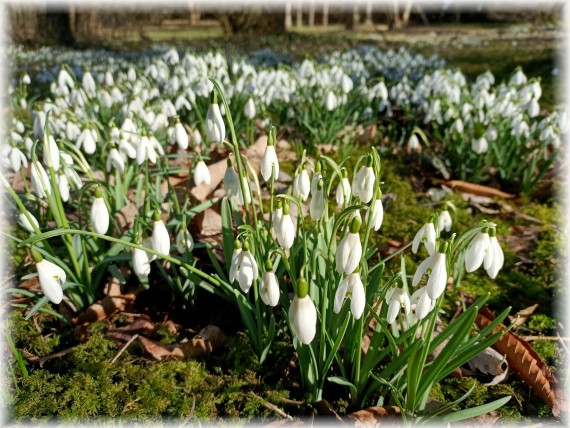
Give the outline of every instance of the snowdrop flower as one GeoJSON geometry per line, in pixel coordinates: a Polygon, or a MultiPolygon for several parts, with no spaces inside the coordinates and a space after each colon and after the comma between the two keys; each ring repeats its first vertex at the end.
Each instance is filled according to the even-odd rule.
{"type": "Polygon", "coordinates": [[[239,255],[242,251],[242,245],[240,241],[236,240],[234,243],[234,249],[232,255],[230,264],[229,279],[230,283],[233,283],[235,281],[237,272],[237,259],[239,255]]]}
{"type": "Polygon", "coordinates": [[[155,213],[153,230],[152,239],[152,248],[156,251],[162,254],[168,255],[170,252],[170,239],[169,234],[164,223],[161,218],[160,214],[155,213]]]}
{"type": "Polygon", "coordinates": [[[60,196],[63,202],[67,202],[69,200],[70,194],[70,186],[68,177],[65,173],[61,172],[57,177],[57,181],[58,187],[60,194],[60,196]]]}
{"type": "Polygon", "coordinates": [[[435,227],[431,219],[430,222],[426,223],[416,234],[413,240],[412,247],[413,254],[417,253],[420,243],[422,243],[425,245],[426,249],[430,255],[434,253],[435,249],[436,239],[435,227]]]}
{"type": "Polygon", "coordinates": [[[533,98],[534,99],[531,99],[527,105],[527,112],[529,116],[530,117],[532,118],[537,117],[540,111],[540,108],[537,100],[533,98]]]}
{"type": "Polygon", "coordinates": [[[157,160],[157,155],[155,150],[151,141],[147,135],[142,135],[136,150],[136,160],[138,165],[142,165],[147,159],[151,163],[155,164],[157,160]]]}
{"type": "Polygon", "coordinates": [[[96,94],[96,86],[95,81],[91,73],[87,70],[83,75],[82,81],[82,85],[85,92],[85,93],[91,97],[94,97],[96,94]]]}
{"type": "Polygon", "coordinates": [[[413,152],[411,151],[421,152],[421,146],[417,137],[415,133],[413,133],[409,139],[407,144],[406,149],[408,153],[413,152]]]}
{"type": "Polygon", "coordinates": [[[485,134],[486,139],[489,141],[494,141],[497,139],[498,135],[497,131],[495,127],[491,125],[492,126],[489,126],[485,134]]]}
{"type": "Polygon", "coordinates": [[[441,232],[445,230],[447,232],[451,231],[452,223],[452,219],[450,214],[448,210],[444,210],[440,213],[439,218],[439,231],[441,232]]]}
{"type": "Polygon", "coordinates": [[[324,212],[325,208],[324,184],[322,179],[320,179],[317,184],[317,188],[312,197],[309,208],[311,219],[315,221],[319,220],[322,216],[324,212]]]}
{"type": "Polygon", "coordinates": [[[462,118],[457,118],[453,123],[450,128],[450,133],[452,133],[456,132],[460,134],[462,134],[464,130],[464,125],[462,120],[460,119],[462,118]]]}
{"type": "Polygon", "coordinates": [[[201,156],[199,156],[199,160],[195,167],[193,176],[195,185],[198,186],[204,183],[208,185],[211,183],[211,178],[208,167],[206,165],[201,156]]]}
{"type": "Polygon", "coordinates": [[[478,269],[483,263],[485,259],[486,255],[490,248],[490,240],[488,231],[484,228],[482,232],[481,230],[472,240],[468,246],[466,250],[465,257],[465,267],[467,272],[472,272],[478,269]]]}
{"type": "Polygon", "coordinates": [[[256,107],[254,102],[251,96],[248,99],[248,100],[244,106],[244,114],[247,118],[251,120],[255,118],[256,112],[256,107]]]}
{"type": "Polygon", "coordinates": [[[96,131],[88,128],[86,128],[80,134],[76,141],[76,147],[83,150],[87,154],[93,154],[96,149],[96,144],[97,138],[96,131]]]}
{"type": "Polygon", "coordinates": [[[347,176],[346,168],[343,167],[341,170],[342,176],[336,190],[336,197],[337,207],[342,207],[346,200],[347,204],[351,196],[351,186],[347,176]]]}
{"type": "Polygon", "coordinates": [[[97,187],[95,191],[95,195],[92,207],[91,208],[90,217],[93,229],[96,233],[102,234],[106,234],[108,230],[109,226],[109,212],[103,198],[103,193],[100,187],[97,187]]]}
{"type": "Polygon", "coordinates": [[[502,267],[504,262],[504,255],[501,247],[496,237],[496,232],[495,228],[491,228],[489,232],[490,237],[489,240],[489,248],[485,256],[484,263],[484,267],[490,278],[493,279],[496,277],[499,271],[502,267]]]}
{"type": "Polygon", "coordinates": [[[430,299],[435,300],[444,292],[447,281],[447,277],[445,247],[443,252],[436,251],[420,264],[413,278],[412,285],[416,287],[425,273],[429,276],[427,283],[427,293],[430,299]]]}
{"type": "Polygon", "coordinates": [[[43,198],[51,194],[52,189],[50,180],[45,170],[42,165],[38,162],[32,162],[31,167],[31,187],[34,192],[39,198],[43,198]]]}
{"type": "Polygon", "coordinates": [[[302,169],[300,173],[296,175],[293,181],[293,185],[292,194],[295,197],[300,197],[302,201],[306,201],[310,193],[311,184],[310,179],[308,173],[306,169],[302,169]]]}
{"type": "Polygon", "coordinates": [[[27,231],[31,233],[33,233],[37,230],[39,230],[39,224],[37,219],[28,211],[25,212],[27,213],[21,212],[19,213],[18,218],[18,223],[27,231]]]}
{"type": "Polygon", "coordinates": [[[28,167],[28,161],[26,157],[22,151],[16,146],[11,146],[9,152],[8,156],[9,162],[9,166],[12,171],[17,172],[23,167],[26,168],[28,167]]]}
{"type": "Polygon", "coordinates": [[[243,249],[237,256],[234,262],[236,266],[235,271],[235,278],[238,282],[242,291],[246,294],[248,292],[255,279],[257,279],[259,274],[257,262],[249,250],[249,246],[246,240],[243,244],[243,249]]]}
{"type": "Polygon", "coordinates": [[[387,315],[387,321],[390,325],[396,320],[397,316],[400,312],[400,308],[404,308],[405,314],[409,314],[411,307],[410,299],[403,287],[392,287],[387,293],[385,299],[387,304],[389,305],[387,315]]]}
{"type": "Polygon", "coordinates": [[[276,227],[275,231],[278,243],[284,249],[288,249],[292,247],[295,236],[295,227],[292,219],[290,213],[290,206],[286,202],[283,208],[282,215],[276,218],[277,222],[275,223],[276,227]]]}
{"type": "Polygon", "coordinates": [[[482,154],[487,152],[488,150],[488,143],[485,137],[484,136],[479,138],[472,140],[472,144],[471,147],[474,152],[478,154],[482,154]]]}
{"type": "Polygon", "coordinates": [[[219,105],[218,106],[216,93],[215,89],[212,93],[212,101],[207,112],[205,123],[207,135],[210,142],[215,142],[220,144],[224,142],[226,131],[222,116],[219,105]]]}
{"type": "Polygon", "coordinates": [[[66,87],[73,88],[75,85],[74,80],[65,68],[61,68],[61,69],[58,76],[58,86],[61,87],[68,86],[66,87]]]}
{"type": "Polygon", "coordinates": [[[375,231],[378,231],[381,227],[383,220],[384,211],[381,199],[382,195],[380,191],[378,197],[374,202],[367,210],[366,219],[367,225],[369,221],[375,231]],[[373,210],[372,214],[372,218],[370,220],[370,211],[373,210]]]}
{"type": "Polygon", "coordinates": [[[415,304],[415,308],[414,310],[418,320],[424,319],[427,314],[432,311],[435,306],[435,300],[430,299],[427,290],[427,285],[416,290],[412,295],[410,299],[410,304],[415,304]]]}
{"type": "Polygon", "coordinates": [[[374,171],[371,165],[369,166],[362,166],[357,173],[354,178],[352,184],[352,191],[353,195],[358,196],[363,203],[369,203],[372,199],[374,191],[375,177],[374,171]]]}
{"type": "Polygon", "coordinates": [[[260,296],[263,302],[267,305],[274,307],[278,304],[280,295],[279,285],[277,277],[273,271],[273,267],[272,262],[268,260],[266,264],[266,271],[263,275],[261,280],[260,291],[260,296]]]}
{"type": "Polygon", "coordinates": [[[201,144],[202,140],[202,138],[200,132],[196,129],[195,131],[194,129],[193,136],[194,144],[197,146],[201,144]]]}
{"type": "Polygon", "coordinates": [[[106,163],[106,168],[107,172],[111,172],[112,167],[113,168],[123,175],[125,164],[123,157],[117,149],[113,147],[110,151],[106,163]]]}
{"type": "Polygon", "coordinates": [[[335,95],[332,91],[329,91],[326,96],[325,102],[325,106],[328,111],[331,111],[335,109],[338,103],[337,97],[335,95]]]}
{"type": "Polygon", "coordinates": [[[346,278],[341,282],[335,294],[334,303],[334,311],[338,314],[342,307],[345,298],[351,298],[351,304],[350,309],[354,318],[358,320],[363,314],[366,302],[365,290],[359,272],[353,272],[355,273],[348,274],[346,278]]]}
{"type": "Polygon", "coordinates": [[[35,262],[38,273],[40,285],[43,293],[53,304],[59,304],[63,298],[63,291],[62,286],[66,280],[66,276],[65,271],[55,264],[47,260],[45,260],[37,250],[32,249],[31,252],[35,262]]]}
{"type": "Polygon", "coordinates": [[[349,231],[340,242],[336,252],[336,272],[349,274],[354,272],[358,266],[362,257],[362,246],[358,232],[361,224],[359,218],[354,217],[351,222],[349,231]]]}
{"type": "Polygon", "coordinates": [[[509,85],[513,85],[518,86],[525,84],[527,82],[527,78],[526,76],[519,67],[515,73],[512,76],[509,81],[509,85]]]}
{"type": "Polygon", "coordinates": [[[291,328],[294,334],[300,342],[307,345],[311,343],[316,333],[317,315],[316,308],[308,293],[308,282],[303,278],[301,278],[297,287],[297,292],[290,306],[288,315],[291,328]]]}
{"type": "Polygon", "coordinates": [[[178,118],[174,128],[175,129],[175,133],[176,141],[178,145],[181,149],[186,150],[188,147],[189,142],[188,135],[182,124],[180,122],[178,118]]]}
{"type": "Polygon", "coordinates": [[[134,247],[132,257],[133,265],[133,269],[136,275],[140,277],[146,277],[150,274],[151,268],[150,264],[152,260],[149,253],[143,250],[134,247]]]}
{"type": "Polygon", "coordinates": [[[274,179],[277,179],[279,175],[279,162],[277,158],[272,132],[271,130],[268,139],[268,141],[265,152],[261,161],[261,174],[266,182],[273,176],[274,179]]]}
{"type": "Polygon", "coordinates": [[[22,76],[22,78],[21,80],[24,85],[29,85],[31,82],[30,76],[26,73],[22,76]]]}
{"type": "Polygon", "coordinates": [[[183,227],[177,232],[176,238],[176,247],[178,252],[183,255],[187,252],[191,252],[194,247],[194,241],[192,237],[187,228],[183,227]]]}
{"type": "Polygon", "coordinates": [[[46,137],[48,138],[44,138],[44,162],[46,166],[51,167],[56,171],[58,171],[60,166],[60,154],[59,149],[55,140],[53,136],[50,135],[46,137]]]}
{"type": "Polygon", "coordinates": [[[224,188],[226,193],[228,197],[238,196],[240,189],[239,178],[233,166],[233,163],[230,157],[228,157],[227,162],[227,168],[223,178],[224,188]]]}

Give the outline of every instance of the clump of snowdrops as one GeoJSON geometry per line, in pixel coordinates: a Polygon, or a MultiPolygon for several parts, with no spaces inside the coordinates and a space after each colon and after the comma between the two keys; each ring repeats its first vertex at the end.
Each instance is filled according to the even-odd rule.
{"type": "MultiPolygon", "coordinates": [[[[303,385],[309,400],[319,400],[329,381],[344,385],[353,404],[362,405],[374,395],[381,404],[392,400],[400,407],[406,420],[425,420],[435,416],[424,411],[431,386],[498,339],[492,327],[473,334],[474,317],[488,296],[483,296],[436,336],[432,337],[451,271],[458,282],[463,268],[470,272],[482,266],[494,278],[502,266],[502,255],[493,224],[485,221],[459,235],[450,234],[450,214],[434,212],[411,243],[381,261],[369,237],[382,228],[381,159],[374,149],[359,158],[353,166],[322,156],[313,163],[304,155],[300,161],[291,187],[284,193],[276,194],[274,185],[279,173],[275,128],[270,129],[267,148],[261,164],[261,174],[270,198],[269,210],[263,205],[261,181],[246,157],[242,156],[228,103],[219,84],[213,80],[212,99],[203,123],[209,144],[227,144],[231,152],[224,181],[227,196],[221,202],[226,268],[215,263],[216,273],[203,272],[189,255],[195,245],[187,229],[187,218],[193,214],[187,199],[180,205],[170,187],[166,196],[160,188],[160,178],[169,174],[157,153],[161,144],[139,116],[126,116],[132,125],[108,134],[119,145],[127,137],[136,154],[129,162],[132,176],[127,180],[128,168],[122,169],[120,159],[109,152],[109,172],[115,168],[115,188],[92,176],[85,184],[71,172],[80,169],[89,177],[90,167],[81,149],[89,153],[97,143],[98,127],[84,129],[80,147],[53,138],[49,113],[36,121],[40,141],[33,142],[30,149],[33,192],[19,196],[4,179],[23,226],[31,235],[27,240],[12,238],[30,249],[44,295],[28,315],[42,308],[47,299],[58,305],[66,295],[79,307],[93,302],[102,277],[108,270],[118,276],[117,264],[127,261],[143,283],[153,265],[158,268],[176,292],[198,285],[237,304],[251,339],[252,349],[263,364],[276,334],[282,327],[290,333],[297,352],[303,385]],[[115,223],[113,214],[127,203],[129,186],[120,187],[141,174],[146,178],[137,185],[136,199],[140,214],[126,233],[115,223]],[[406,250],[420,251],[421,243],[428,254],[409,282],[404,260],[406,250]],[[71,223],[67,217],[66,204],[79,210],[78,220],[71,223]],[[400,256],[399,269],[387,274],[387,262],[400,256]],[[50,242],[59,236],[66,251],[55,251],[50,242]],[[27,198],[38,203],[38,211],[34,217],[26,205],[27,198]],[[427,359],[444,340],[450,339],[433,361],[427,359]],[[369,350],[363,355],[362,342],[366,333],[370,334],[369,350]],[[58,227],[42,234],[42,229],[52,218],[58,227]],[[170,231],[176,238],[178,257],[172,254],[170,231]],[[69,199],[69,183],[78,196],[75,203],[69,199]],[[309,200],[309,217],[304,216],[305,203],[309,200]],[[43,164],[37,156],[38,145],[43,155],[43,164]],[[171,216],[171,221],[165,225],[163,215],[171,216]],[[158,262],[170,261],[170,269],[158,262]],[[226,120],[230,133],[226,142],[226,120]]],[[[210,181],[203,156],[196,156],[192,174],[196,184],[210,181]]],[[[467,414],[456,413],[454,418],[467,417],[503,405],[504,398],[467,414]]],[[[188,143],[177,122],[171,129],[181,149],[188,143]]],[[[73,78],[64,76],[60,87],[74,88],[73,78]]],[[[508,309],[496,319],[493,328],[506,317],[508,309]]]]}

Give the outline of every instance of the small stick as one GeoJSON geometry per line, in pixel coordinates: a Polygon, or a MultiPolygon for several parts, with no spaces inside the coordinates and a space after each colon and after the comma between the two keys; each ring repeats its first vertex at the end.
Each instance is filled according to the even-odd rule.
{"type": "Polygon", "coordinates": [[[138,334],[134,334],[129,340],[119,351],[111,361],[110,364],[111,366],[119,357],[128,347],[133,341],[137,339],[139,335],[138,334]]]}
{"type": "Polygon", "coordinates": [[[293,420],[293,418],[281,409],[275,405],[266,401],[264,399],[253,392],[249,393],[260,400],[262,405],[268,409],[274,412],[280,416],[289,420],[293,420]]]}
{"type": "Polygon", "coordinates": [[[195,405],[196,401],[196,397],[194,395],[193,398],[191,410],[189,414],[182,422],[180,426],[181,427],[186,425],[194,416],[195,405]]]}
{"type": "Polygon", "coordinates": [[[39,357],[27,352],[24,354],[27,360],[33,362],[38,362],[40,365],[40,367],[43,367],[44,362],[45,362],[52,359],[60,357],[72,352],[75,348],[76,347],[72,347],[46,356],[40,357],[39,357]]]}
{"type": "Polygon", "coordinates": [[[570,338],[562,337],[558,335],[559,336],[534,336],[530,335],[532,336],[523,336],[520,338],[526,341],[542,340],[559,341],[563,342],[564,341],[569,341],[570,339],[570,338]]]}

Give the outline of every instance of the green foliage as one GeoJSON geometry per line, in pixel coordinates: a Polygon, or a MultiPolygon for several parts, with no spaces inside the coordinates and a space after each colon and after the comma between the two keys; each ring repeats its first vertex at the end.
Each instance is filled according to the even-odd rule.
{"type": "Polygon", "coordinates": [[[548,316],[543,314],[536,314],[531,316],[527,326],[532,330],[542,333],[547,333],[556,328],[556,324],[555,320],[548,316]]]}
{"type": "Polygon", "coordinates": [[[546,364],[550,366],[560,366],[563,360],[561,351],[559,343],[555,341],[545,340],[537,340],[532,342],[531,343],[533,348],[540,356],[544,362],[546,364]]]}

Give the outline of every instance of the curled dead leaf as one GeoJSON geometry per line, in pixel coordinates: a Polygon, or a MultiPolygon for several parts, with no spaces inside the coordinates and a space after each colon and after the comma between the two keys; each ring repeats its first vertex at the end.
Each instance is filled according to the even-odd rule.
{"type": "Polygon", "coordinates": [[[347,415],[348,421],[354,422],[354,426],[361,427],[369,427],[378,425],[382,423],[388,423],[385,418],[393,419],[397,417],[399,420],[400,411],[399,407],[394,406],[380,407],[376,406],[374,407],[369,407],[347,415]]]}

